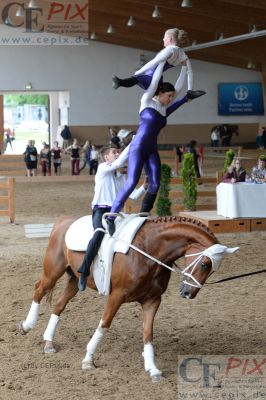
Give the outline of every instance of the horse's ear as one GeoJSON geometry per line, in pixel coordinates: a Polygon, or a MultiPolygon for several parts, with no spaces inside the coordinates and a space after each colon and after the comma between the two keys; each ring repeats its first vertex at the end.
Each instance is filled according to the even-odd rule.
{"type": "Polygon", "coordinates": [[[229,254],[231,254],[237,251],[238,249],[239,251],[239,247],[235,247],[233,248],[226,248],[225,252],[229,254]]]}

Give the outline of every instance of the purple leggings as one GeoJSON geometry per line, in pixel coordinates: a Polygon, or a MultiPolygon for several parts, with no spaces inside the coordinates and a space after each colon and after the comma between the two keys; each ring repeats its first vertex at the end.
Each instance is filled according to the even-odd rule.
{"type": "Polygon", "coordinates": [[[158,111],[153,108],[147,107],[140,114],[141,121],[137,133],[130,146],[128,162],[128,176],[124,187],[118,194],[112,206],[111,212],[118,212],[122,209],[125,202],[136,186],[140,178],[143,166],[148,177],[148,192],[152,194],[156,194],[160,186],[160,165],[161,165],[157,147],[157,138],[160,131],[166,124],[166,117],[189,100],[185,95],[182,99],[177,100],[166,109],[166,116],[161,115],[158,111]]]}

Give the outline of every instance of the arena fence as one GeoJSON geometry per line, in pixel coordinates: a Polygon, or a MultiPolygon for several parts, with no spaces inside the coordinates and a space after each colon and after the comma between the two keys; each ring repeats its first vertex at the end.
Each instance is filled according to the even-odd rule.
{"type": "Polygon", "coordinates": [[[4,177],[0,179],[0,216],[8,216],[9,218],[11,223],[13,223],[15,219],[15,212],[14,191],[14,187],[15,179],[13,178],[8,178],[4,177]]]}

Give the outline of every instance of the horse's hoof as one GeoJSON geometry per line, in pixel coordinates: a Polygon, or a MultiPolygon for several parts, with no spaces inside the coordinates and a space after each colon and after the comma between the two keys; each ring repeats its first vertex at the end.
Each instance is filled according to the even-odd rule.
{"type": "Polygon", "coordinates": [[[150,371],[150,376],[153,383],[161,381],[160,380],[162,375],[162,371],[161,371],[156,368],[151,370],[150,371]]]}
{"type": "Polygon", "coordinates": [[[91,361],[83,361],[82,364],[82,370],[92,370],[96,369],[96,365],[94,364],[93,360],[91,361]]]}
{"type": "Polygon", "coordinates": [[[52,342],[48,342],[50,343],[46,343],[44,347],[43,353],[46,354],[52,354],[57,353],[57,349],[54,347],[52,342]]]}
{"type": "Polygon", "coordinates": [[[30,331],[30,329],[26,330],[23,328],[23,321],[20,321],[17,327],[18,331],[20,334],[25,335],[30,331]]]}

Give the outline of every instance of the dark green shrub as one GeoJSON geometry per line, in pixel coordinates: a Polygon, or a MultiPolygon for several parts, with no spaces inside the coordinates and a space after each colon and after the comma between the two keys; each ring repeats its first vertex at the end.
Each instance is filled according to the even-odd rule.
{"type": "Polygon", "coordinates": [[[185,209],[192,210],[196,210],[197,190],[196,175],[195,171],[194,158],[193,154],[188,153],[186,154],[185,154],[183,158],[183,162],[181,171],[181,175],[183,190],[183,204],[185,208],[185,209]]]}
{"type": "Polygon", "coordinates": [[[170,166],[166,164],[162,164],[161,167],[161,174],[160,187],[157,198],[156,205],[156,212],[158,216],[167,216],[172,215],[171,212],[171,204],[172,204],[169,198],[170,187],[171,177],[171,170],[170,166]]]}

